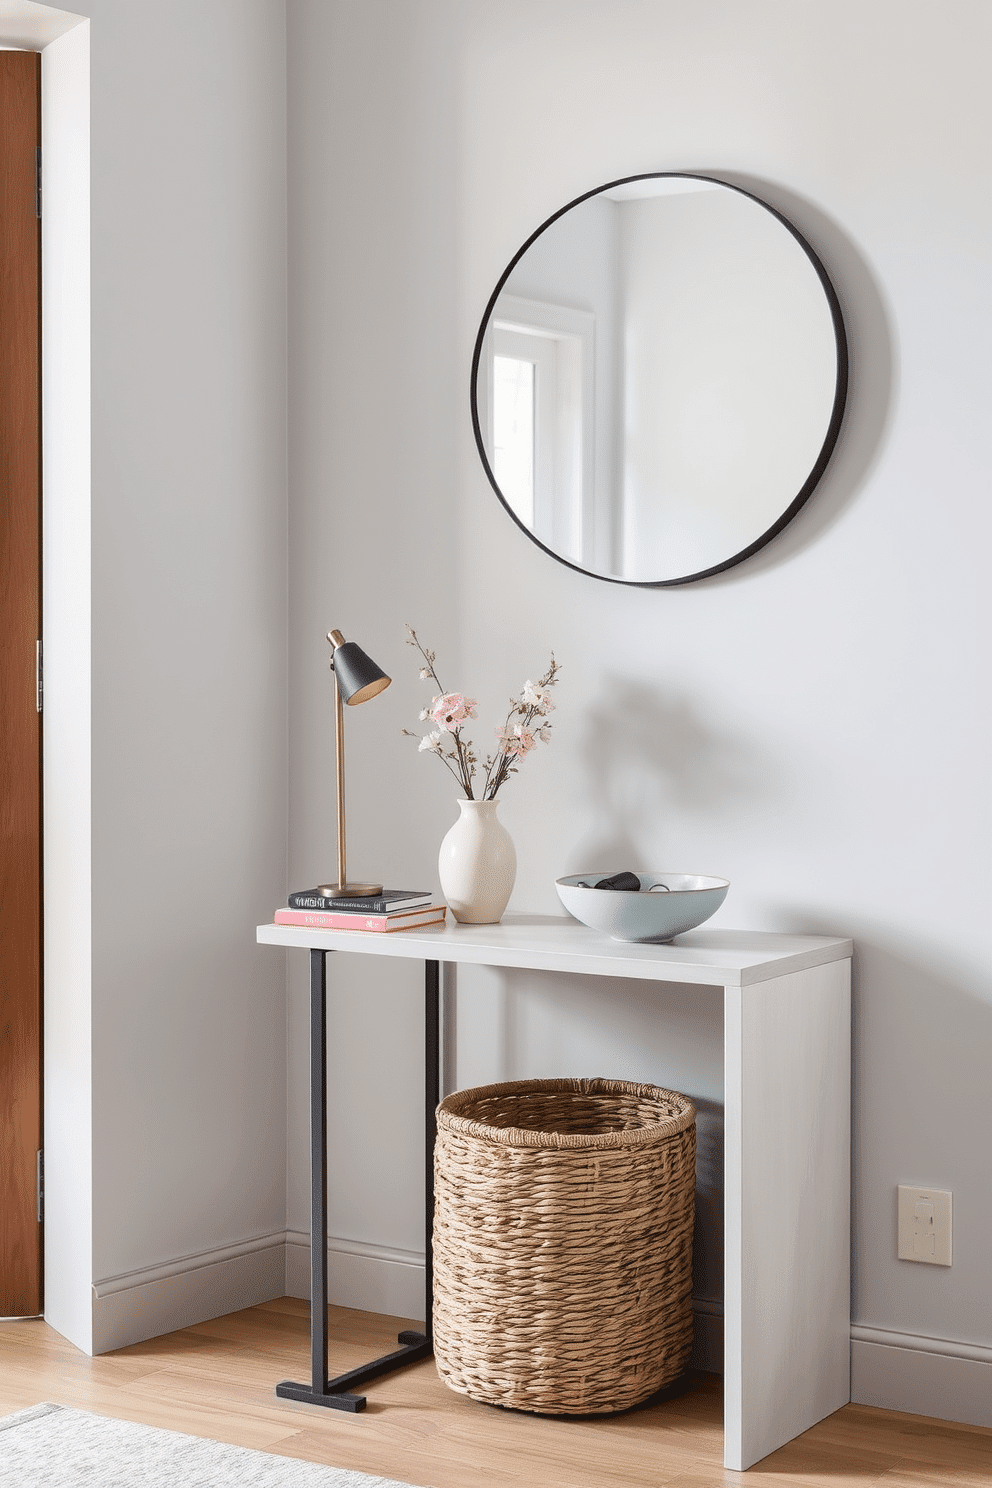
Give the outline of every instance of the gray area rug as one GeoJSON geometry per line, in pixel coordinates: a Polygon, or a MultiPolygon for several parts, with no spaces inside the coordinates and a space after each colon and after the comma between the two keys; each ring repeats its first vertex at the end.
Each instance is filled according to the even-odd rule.
{"type": "Polygon", "coordinates": [[[4,1488],[354,1488],[410,1488],[393,1480],[281,1457],[45,1403],[0,1419],[0,1485],[4,1488]]]}

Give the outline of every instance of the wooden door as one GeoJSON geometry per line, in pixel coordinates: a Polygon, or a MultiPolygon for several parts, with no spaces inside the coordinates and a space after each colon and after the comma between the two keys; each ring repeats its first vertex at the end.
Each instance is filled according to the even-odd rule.
{"type": "Polygon", "coordinates": [[[37,153],[40,142],[40,55],[28,52],[0,51],[0,1316],[36,1315],[42,1308],[42,1248],[36,1184],[37,1155],[41,1146],[41,723],[36,690],[36,645],[40,637],[40,230],[36,185],[37,153]]]}

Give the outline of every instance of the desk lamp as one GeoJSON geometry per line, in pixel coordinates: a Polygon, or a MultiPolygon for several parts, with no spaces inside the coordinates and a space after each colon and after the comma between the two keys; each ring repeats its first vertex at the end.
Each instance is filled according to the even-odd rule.
{"type": "Polygon", "coordinates": [[[389,686],[391,680],[366,654],[355,642],[346,642],[340,630],[327,632],[327,639],[332,648],[331,667],[334,679],[335,708],[338,879],[336,884],[320,885],[319,894],[329,898],[373,896],[382,892],[383,884],[347,882],[346,867],[344,761],[343,701],[352,706],[368,701],[389,686]]]}

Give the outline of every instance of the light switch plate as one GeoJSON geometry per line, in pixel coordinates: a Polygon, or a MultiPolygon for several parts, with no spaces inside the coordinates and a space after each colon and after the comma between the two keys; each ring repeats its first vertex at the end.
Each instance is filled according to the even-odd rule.
{"type": "Polygon", "coordinates": [[[898,1190],[898,1258],[949,1267],[952,1263],[951,1232],[952,1197],[950,1192],[927,1188],[916,1188],[899,1185],[898,1190]]]}

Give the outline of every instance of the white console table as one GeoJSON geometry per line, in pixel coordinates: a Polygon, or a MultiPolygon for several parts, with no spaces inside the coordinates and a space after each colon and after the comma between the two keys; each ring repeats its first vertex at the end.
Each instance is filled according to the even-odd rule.
{"type": "Polygon", "coordinates": [[[441,964],[469,964],[722,987],[724,992],[725,1210],[724,1381],[725,1467],[745,1470],[850,1399],[850,939],[704,929],[691,932],[666,945],[621,944],[566,918],[507,915],[499,925],[442,927],[384,934],[262,925],[256,930],[259,943],[311,951],[312,1234],[326,1236],[326,951],[420,959],[426,963],[427,1031],[427,1333],[400,1335],[401,1351],[327,1382],[326,1243],[312,1246],[312,1386],[280,1384],[280,1395],[347,1409],[362,1408],[365,1398],[346,1393],[366,1380],[430,1352],[433,1105],[438,1091],[438,971],[441,964]]]}

